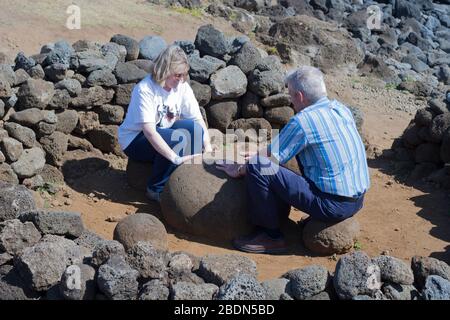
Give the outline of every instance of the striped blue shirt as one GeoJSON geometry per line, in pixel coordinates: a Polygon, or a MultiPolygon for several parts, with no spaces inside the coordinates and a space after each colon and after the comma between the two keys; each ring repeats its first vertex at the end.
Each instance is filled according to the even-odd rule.
{"type": "Polygon", "coordinates": [[[270,152],[282,165],[297,155],[303,167],[303,175],[308,178],[322,191],[330,194],[351,197],[356,197],[362,194],[369,188],[370,182],[365,150],[362,140],[358,132],[351,112],[346,106],[335,100],[331,101],[325,97],[297,113],[273,140],[269,148],[270,152]]]}

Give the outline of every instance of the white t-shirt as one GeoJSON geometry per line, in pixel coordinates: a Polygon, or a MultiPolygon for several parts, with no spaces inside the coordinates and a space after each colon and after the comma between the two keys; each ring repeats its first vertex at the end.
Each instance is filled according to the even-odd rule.
{"type": "Polygon", "coordinates": [[[135,86],[132,92],[130,104],[129,104],[125,119],[118,129],[118,141],[123,151],[142,130],[143,123],[153,123],[162,128],[170,128],[177,119],[191,119],[197,121],[201,120],[202,118],[198,103],[192,90],[187,82],[180,82],[177,88],[173,89],[169,92],[164,89],[158,84],[148,75],[135,86]]]}

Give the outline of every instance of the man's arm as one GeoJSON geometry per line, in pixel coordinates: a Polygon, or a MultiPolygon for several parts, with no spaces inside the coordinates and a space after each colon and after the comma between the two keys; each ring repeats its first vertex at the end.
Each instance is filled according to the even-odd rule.
{"type": "MultiPolygon", "coordinates": [[[[307,142],[305,134],[297,120],[293,118],[288,123],[277,136],[273,138],[272,142],[269,146],[261,148],[258,152],[251,154],[243,154],[246,162],[250,161],[255,156],[274,157],[281,165],[287,162],[305,147],[307,142]]],[[[225,172],[231,177],[236,178],[245,176],[246,172],[246,164],[230,164],[222,163],[215,166],[220,170],[225,172]]]]}
{"type": "Polygon", "coordinates": [[[268,147],[268,153],[273,157],[278,160],[279,164],[284,164],[296,155],[305,147],[307,143],[307,139],[305,133],[302,128],[299,122],[296,118],[292,118],[285,126],[277,136],[273,138],[271,143],[268,147]]]}
{"type": "Polygon", "coordinates": [[[267,146],[261,148],[255,152],[242,154],[246,161],[255,156],[258,155],[270,158],[272,157],[276,159],[281,165],[287,162],[294,156],[303,149],[306,143],[306,138],[302,129],[300,125],[297,120],[291,119],[281,131],[278,135],[273,138],[271,144],[267,146]]]}

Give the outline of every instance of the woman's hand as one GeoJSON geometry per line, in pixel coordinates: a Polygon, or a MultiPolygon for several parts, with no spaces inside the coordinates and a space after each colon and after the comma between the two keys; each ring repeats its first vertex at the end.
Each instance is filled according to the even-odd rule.
{"type": "Polygon", "coordinates": [[[177,165],[181,165],[182,164],[190,161],[194,159],[195,157],[200,156],[202,155],[200,154],[195,154],[193,155],[188,155],[181,157],[178,156],[173,159],[172,162],[177,165]]]}
{"type": "Polygon", "coordinates": [[[216,163],[216,168],[224,172],[229,176],[233,178],[238,178],[244,176],[246,172],[245,168],[245,164],[240,164],[234,163],[230,164],[224,163],[216,163]]]}
{"type": "Polygon", "coordinates": [[[212,148],[211,144],[205,144],[204,147],[204,153],[211,153],[213,152],[213,148],[212,148]]]}

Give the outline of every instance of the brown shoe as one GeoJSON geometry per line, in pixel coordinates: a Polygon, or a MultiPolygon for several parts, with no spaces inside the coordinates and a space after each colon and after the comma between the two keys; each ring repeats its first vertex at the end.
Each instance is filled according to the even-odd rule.
{"type": "Polygon", "coordinates": [[[253,237],[245,236],[237,238],[233,240],[233,246],[237,249],[241,251],[252,253],[264,253],[271,254],[282,253],[286,251],[286,246],[283,236],[277,239],[273,239],[264,232],[260,232],[253,235],[253,237]]]}

